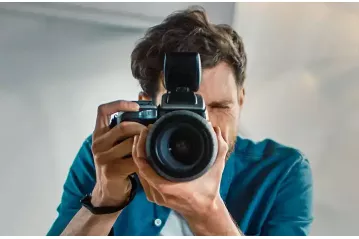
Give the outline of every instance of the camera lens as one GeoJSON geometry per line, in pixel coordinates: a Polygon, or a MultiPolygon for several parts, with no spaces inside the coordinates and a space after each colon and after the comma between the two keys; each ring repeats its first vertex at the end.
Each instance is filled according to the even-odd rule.
{"type": "Polygon", "coordinates": [[[153,125],[148,134],[146,141],[146,147],[147,159],[151,166],[158,174],[171,181],[189,181],[199,177],[205,173],[214,163],[217,153],[217,139],[212,127],[202,116],[187,110],[177,110],[164,115],[153,125]]]}
{"type": "Polygon", "coordinates": [[[190,165],[195,163],[200,157],[203,150],[203,144],[200,143],[204,140],[201,140],[201,135],[192,127],[194,126],[184,124],[179,126],[174,130],[169,138],[169,151],[174,159],[175,160],[180,162],[186,165],[190,165]]]}

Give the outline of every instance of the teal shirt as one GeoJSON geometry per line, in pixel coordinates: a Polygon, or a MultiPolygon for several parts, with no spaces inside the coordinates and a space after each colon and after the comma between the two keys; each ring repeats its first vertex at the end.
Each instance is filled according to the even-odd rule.
{"type": "MultiPolygon", "coordinates": [[[[308,235],[312,219],[312,174],[308,160],[298,151],[292,148],[284,146],[268,139],[260,142],[256,142],[238,137],[235,149],[226,164],[221,180],[220,193],[230,213],[242,232],[246,235],[308,235]]],[[[80,200],[84,195],[92,192],[95,184],[95,171],[91,148],[91,136],[85,140],[70,169],[64,186],[64,190],[58,210],[58,216],[47,235],[59,235],[81,207],[80,200]]],[[[143,189],[139,187],[135,198],[121,213],[113,227],[113,235],[158,235],[165,224],[170,212],[169,208],[162,207],[148,201],[143,189]],[[160,219],[163,223],[155,223],[155,219],[160,219]]]]}

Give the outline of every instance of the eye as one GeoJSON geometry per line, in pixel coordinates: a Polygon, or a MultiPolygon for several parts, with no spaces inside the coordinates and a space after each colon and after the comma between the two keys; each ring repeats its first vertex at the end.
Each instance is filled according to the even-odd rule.
{"type": "Polygon", "coordinates": [[[226,109],[228,109],[231,108],[227,105],[220,105],[213,108],[226,109]]]}
{"type": "Polygon", "coordinates": [[[209,105],[208,108],[215,109],[228,109],[231,107],[228,105],[221,105],[217,104],[219,105],[215,104],[217,105],[209,105]]]}
{"type": "Polygon", "coordinates": [[[208,108],[215,109],[230,109],[233,105],[232,101],[226,100],[227,101],[222,101],[212,102],[207,105],[208,108]]]}

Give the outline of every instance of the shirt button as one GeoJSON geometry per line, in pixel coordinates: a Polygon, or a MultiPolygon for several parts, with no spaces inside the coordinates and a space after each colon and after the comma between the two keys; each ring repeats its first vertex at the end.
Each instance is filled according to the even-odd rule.
{"type": "Polygon", "coordinates": [[[154,220],[154,222],[155,226],[160,227],[162,224],[162,220],[158,218],[154,220]]]}

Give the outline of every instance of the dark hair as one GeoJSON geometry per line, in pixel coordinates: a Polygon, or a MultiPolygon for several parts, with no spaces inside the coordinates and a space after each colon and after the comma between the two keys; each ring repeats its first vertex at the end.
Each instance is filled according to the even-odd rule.
{"type": "Polygon", "coordinates": [[[224,61],[233,67],[236,78],[236,83],[241,86],[245,80],[246,61],[247,63],[246,55],[241,37],[228,25],[224,24],[215,25],[209,22],[205,10],[200,7],[192,7],[182,11],[176,12],[170,15],[160,24],[148,29],[144,37],[138,42],[131,55],[131,67],[133,76],[138,79],[143,91],[151,97],[155,97],[159,89],[159,78],[163,68],[164,53],[169,52],[179,52],[190,51],[200,53],[203,68],[210,68],[216,66],[219,62],[224,61]]]}

